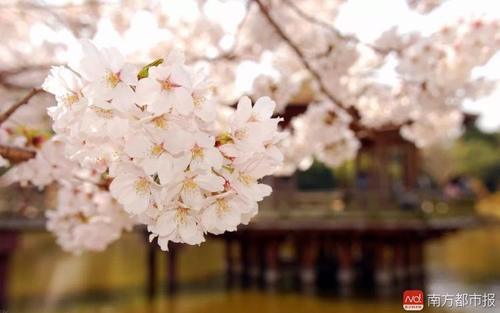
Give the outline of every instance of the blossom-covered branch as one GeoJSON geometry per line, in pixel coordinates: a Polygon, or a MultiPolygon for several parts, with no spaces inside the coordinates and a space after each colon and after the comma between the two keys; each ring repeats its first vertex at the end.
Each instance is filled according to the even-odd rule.
{"type": "MultiPolygon", "coordinates": [[[[362,42],[356,37],[352,35],[347,35],[343,34],[338,30],[334,27],[326,22],[319,19],[303,11],[294,1],[288,0],[283,0],[283,2],[295,12],[299,16],[308,22],[319,26],[328,30],[331,32],[337,37],[347,42],[349,41],[366,46],[375,51],[382,54],[387,54],[392,50],[385,50],[373,45],[362,42]]],[[[393,50],[398,53],[400,51],[393,50]]]]}
{"type": "Polygon", "coordinates": [[[322,93],[328,97],[332,101],[341,107],[346,108],[350,106],[343,103],[340,99],[330,92],[328,90],[324,84],[323,80],[320,73],[318,73],[310,63],[297,45],[293,41],[284,31],[274,19],[271,15],[267,7],[263,4],[261,0],[254,0],[257,4],[261,12],[266,19],[276,32],[288,45],[295,53],[304,67],[305,67],[314,78],[317,82],[322,93]]]}
{"type": "Polygon", "coordinates": [[[272,173],[281,166],[283,156],[276,146],[285,136],[277,130],[280,118],[272,118],[275,103],[268,97],[259,98],[253,106],[249,98],[243,97],[228,119],[218,118],[216,110],[217,104],[211,98],[209,86],[202,75],[184,64],[184,56],[176,51],[143,67],[128,63],[118,50],[113,48],[100,49],[89,41],[82,41],[82,56],[67,66],[53,67],[43,85],[43,89],[55,95],[57,105],[48,109],[56,136],[44,144],[35,158],[10,170],[5,176],[4,181],[35,185],[41,188],[55,181],[61,186],[60,206],[49,214],[49,228],[57,234],[59,243],[66,249],[78,252],[84,249],[99,250],[117,238],[122,229],[128,229],[129,219],[108,220],[112,216],[129,216],[136,222],[147,225],[153,239],[157,237],[161,248],[166,251],[169,241],[200,245],[206,233],[218,234],[236,230],[237,225],[248,222],[258,212],[258,202],[271,193],[271,188],[259,182],[261,178],[272,173]],[[94,202],[94,196],[89,197],[87,189],[77,188],[74,194],[82,194],[81,200],[88,203],[84,206],[72,203],[70,193],[82,182],[99,198],[106,197],[107,207],[94,202]],[[91,240],[84,236],[75,241],[76,232],[88,232],[98,226],[101,238],[92,235],[91,240]],[[75,176],[67,173],[82,173],[75,176]]]}
{"type": "MultiPolygon", "coordinates": [[[[472,74],[475,69],[488,63],[500,49],[500,21],[483,16],[465,16],[424,32],[420,29],[390,28],[371,44],[340,32],[334,19],[351,10],[341,10],[348,1],[299,0],[184,1],[157,1],[137,10],[137,6],[95,3],[54,7],[48,4],[0,6],[0,25],[6,36],[0,67],[0,89],[7,99],[18,90],[40,85],[47,74],[43,63],[67,65],[53,67],[42,87],[56,97],[37,97],[37,108],[47,109],[53,122],[42,131],[30,129],[36,123],[22,121],[25,110],[16,115],[16,123],[3,123],[0,128],[0,155],[17,154],[17,159],[30,160],[13,166],[2,178],[41,188],[55,181],[60,187],[60,206],[49,216],[51,228],[61,245],[70,251],[99,250],[114,240],[133,223],[145,224],[164,250],[171,241],[199,244],[206,234],[232,231],[256,214],[259,202],[271,189],[260,182],[262,177],[275,173],[290,175],[298,168],[307,169],[315,159],[333,167],[355,157],[360,145],[358,129],[383,130],[389,127],[399,128],[401,136],[422,148],[455,138],[460,134],[463,120],[462,105],[465,99],[477,99],[491,93],[496,87],[496,82],[472,74]],[[279,119],[272,118],[274,108],[279,112],[291,104],[308,106],[288,123],[290,135],[286,139],[277,127],[279,119]],[[82,35],[94,42],[85,41],[82,49],[71,49],[82,35]],[[32,146],[37,152],[22,152],[32,146]],[[188,61],[178,52],[164,52],[182,50],[188,61]],[[226,104],[238,103],[236,110],[226,104]],[[256,100],[254,104],[243,94],[256,100]]],[[[6,167],[17,160],[0,158],[0,166],[6,167]]],[[[421,25],[427,25],[424,15],[421,25]]]]}

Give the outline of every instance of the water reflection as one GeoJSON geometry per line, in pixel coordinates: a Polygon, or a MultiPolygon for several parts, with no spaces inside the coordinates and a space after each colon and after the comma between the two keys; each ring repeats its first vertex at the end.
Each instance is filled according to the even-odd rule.
{"type": "MultiPolygon", "coordinates": [[[[334,293],[307,295],[294,291],[266,292],[253,289],[224,291],[224,278],[223,245],[219,242],[213,241],[198,247],[187,247],[181,251],[179,260],[180,292],[174,297],[159,297],[149,304],[145,296],[145,275],[146,269],[145,250],[141,236],[131,234],[126,236],[103,253],[72,256],[60,250],[48,234],[32,233],[23,236],[22,242],[13,259],[9,287],[11,305],[9,312],[33,313],[46,312],[173,312],[177,313],[212,312],[367,312],[402,312],[400,297],[360,297],[358,293],[346,298],[334,293]]],[[[500,228],[486,228],[451,235],[426,247],[426,260],[428,265],[426,293],[452,293],[493,292],[500,296],[500,228]]],[[[159,264],[159,276],[165,277],[164,264],[159,264]]],[[[165,278],[158,282],[165,288],[165,278]]],[[[481,312],[470,308],[466,312],[481,312]]],[[[430,310],[426,308],[426,312],[439,312],[430,310]]]]}

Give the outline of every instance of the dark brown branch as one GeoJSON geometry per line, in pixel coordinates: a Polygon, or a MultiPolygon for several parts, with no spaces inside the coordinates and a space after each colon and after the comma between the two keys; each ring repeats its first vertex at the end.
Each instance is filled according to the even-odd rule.
{"type": "Polygon", "coordinates": [[[0,125],[8,119],[11,115],[15,113],[15,111],[28,102],[31,98],[43,90],[39,88],[33,88],[30,92],[14,104],[4,112],[0,115],[0,125]]]}
{"type": "Polygon", "coordinates": [[[26,148],[13,147],[2,145],[0,145],[0,156],[8,160],[12,163],[18,163],[26,161],[35,157],[36,156],[36,152],[32,150],[24,149],[26,148]]]}
{"type": "Polygon", "coordinates": [[[313,67],[299,48],[289,37],[281,28],[270,14],[268,10],[261,0],[254,0],[257,4],[261,12],[265,18],[270,24],[277,33],[288,45],[291,49],[295,52],[303,66],[308,70],[313,77],[318,83],[321,92],[326,95],[329,99],[345,109],[349,109],[349,106],[345,104],[328,90],[323,81],[320,74],[313,67]]]}

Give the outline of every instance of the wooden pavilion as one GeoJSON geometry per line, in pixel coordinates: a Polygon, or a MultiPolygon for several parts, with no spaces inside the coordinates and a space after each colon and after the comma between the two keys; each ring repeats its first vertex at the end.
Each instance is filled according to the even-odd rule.
{"type": "MultiPolygon", "coordinates": [[[[423,206],[448,205],[441,202],[437,203],[419,194],[420,155],[415,145],[400,136],[398,127],[386,127],[378,130],[364,129],[354,122],[352,126],[362,144],[355,162],[355,177],[363,179],[363,183],[355,183],[340,192],[299,192],[290,181],[284,183],[277,179],[273,180],[274,194],[262,204],[259,215],[248,225],[239,228],[237,232],[227,233],[222,236],[225,242],[227,286],[257,286],[273,289],[287,282],[305,291],[313,290],[318,287],[333,287],[343,293],[349,293],[355,287],[379,286],[371,289],[385,293],[392,289],[422,288],[425,282],[425,260],[424,243],[459,230],[478,226],[483,222],[473,214],[436,219],[422,211],[423,206]]],[[[182,247],[178,246],[168,253],[168,292],[174,292],[176,288],[176,255],[182,247]]],[[[284,125],[288,124],[291,118],[305,111],[306,105],[289,105],[284,114],[284,125]]],[[[465,122],[470,123],[474,118],[468,117],[465,122]]],[[[154,282],[149,289],[154,293],[154,282]]],[[[154,252],[150,261],[154,264],[154,252]]],[[[155,273],[150,273],[150,277],[155,277],[155,273]]],[[[466,211],[471,214],[471,207],[466,211]]]]}

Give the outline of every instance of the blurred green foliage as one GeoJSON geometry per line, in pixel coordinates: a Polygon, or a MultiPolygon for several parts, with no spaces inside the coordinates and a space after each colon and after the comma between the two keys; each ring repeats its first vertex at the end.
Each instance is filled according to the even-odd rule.
{"type": "Polygon", "coordinates": [[[452,150],[453,157],[456,163],[456,174],[467,175],[480,178],[490,190],[494,189],[498,186],[500,179],[500,132],[490,133],[483,132],[476,127],[469,127],[460,140],[457,141],[452,150]]]}
{"type": "Polygon", "coordinates": [[[335,188],[337,184],[336,180],[333,174],[332,170],[327,167],[321,162],[315,161],[309,169],[305,171],[299,171],[297,174],[297,178],[298,186],[299,190],[330,190],[335,188]]]}

